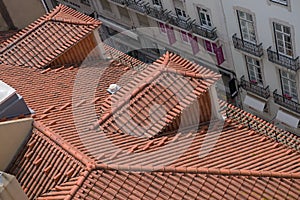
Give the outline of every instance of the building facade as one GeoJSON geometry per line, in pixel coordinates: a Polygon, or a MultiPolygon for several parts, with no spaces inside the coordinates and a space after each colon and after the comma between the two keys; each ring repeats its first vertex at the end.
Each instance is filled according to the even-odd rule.
{"type": "Polygon", "coordinates": [[[223,6],[228,28],[228,33],[232,38],[232,52],[235,69],[240,81],[241,91],[244,109],[253,113],[269,121],[273,122],[280,127],[295,133],[300,133],[299,128],[300,109],[299,98],[299,72],[300,64],[299,60],[300,50],[300,42],[297,33],[300,33],[300,25],[298,21],[299,13],[297,9],[300,5],[300,2],[295,0],[272,0],[258,1],[226,1],[223,6]]]}
{"type": "Polygon", "coordinates": [[[155,60],[167,50],[195,62],[217,70],[222,74],[226,95],[221,95],[230,102],[241,106],[246,110],[269,121],[273,122],[282,128],[295,133],[300,133],[298,126],[300,114],[299,93],[299,73],[300,63],[298,57],[300,48],[296,33],[300,31],[300,27],[297,23],[297,8],[300,4],[295,0],[266,0],[262,2],[258,0],[249,2],[233,0],[226,1],[218,0],[207,1],[199,0],[184,1],[180,0],[145,0],[141,1],[127,0],[95,0],[90,2],[91,7],[81,12],[92,13],[103,22],[100,33],[103,40],[110,45],[145,62],[151,62],[155,60]]]}
{"type": "Polygon", "coordinates": [[[225,22],[225,17],[219,13],[223,13],[221,3],[217,0],[208,2],[204,1],[178,1],[180,0],[156,1],[148,0],[144,1],[112,0],[96,0],[91,2],[99,20],[103,22],[100,34],[103,40],[110,45],[139,59],[145,62],[152,62],[166,51],[170,51],[197,63],[219,71],[222,73],[225,87],[221,88],[224,92],[223,98],[231,102],[236,103],[236,79],[233,64],[225,22]]]}

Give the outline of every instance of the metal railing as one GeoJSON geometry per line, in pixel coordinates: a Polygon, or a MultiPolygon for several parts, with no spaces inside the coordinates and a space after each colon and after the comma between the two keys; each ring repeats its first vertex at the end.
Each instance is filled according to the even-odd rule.
{"type": "Polygon", "coordinates": [[[166,22],[168,20],[168,16],[171,11],[164,10],[162,9],[158,9],[150,7],[149,6],[147,14],[152,17],[159,20],[166,22]]]}
{"type": "Polygon", "coordinates": [[[295,112],[300,113],[300,104],[295,101],[291,100],[284,96],[277,93],[277,91],[276,89],[273,93],[273,95],[275,103],[276,103],[284,107],[285,108],[291,109],[290,110],[295,112]]]}
{"type": "Polygon", "coordinates": [[[218,36],[217,35],[217,31],[216,27],[215,27],[211,29],[208,28],[197,24],[195,23],[193,23],[192,26],[192,31],[196,34],[202,37],[203,37],[207,38],[211,40],[215,40],[218,36]]]}
{"type": "Polygon", "coordinates": [[[194,19],[193,21],[191,18],[185,18],[171,13],[173,12],[160,8],[152,7],[147,3],[142,0],[109,0],[111,1],[121,5],[125,5],[129,8],[134,10],[138,12],[147,14],[149,16],[161,21],[165,22],[183,29],[188,31],[192,31],[194,33],[200,36],[211,40],[215,40],[217,37],[217,32],[216,27],[212,28],[207,27],[197,24],[194,19]]]}
{"type": "Polygon", "coordinates": [[[188,31],[191,30],[192,27],[191,26],[192,22],[190,18],[185,18],[175,15],[171,13],[169,13],[168,18],[168,22],[173,25],[179,27],[188,31]]]}
{"type": "Polygon", "coordinates": [[[127,0],[127,4],[128,8],[134,9],[135,10],[141,13],[147,13],[148,11],[149,6],[150,8],[149,3],[147,3],[141,0],[127,0]]]}
{"type": "Polygon", "coordinates": [[[233,43],[235,48],[251,54],[255,56],[260,57],[263,55],[263,48],[262,43],[258,44],[258,45],[241,39],[237,37],[237,34],[234,34],[232,37],[233,43]]]}
{"type": "Polygon", "coordinates": [[[127,5],[127,0],[109,0],[112,2],[122,5],[127,5]]]}
{"type": "Polygon", "coordinates": [[[267,50],[268,54],[268,60],[272,62],[278,64],[291,70],[297,71],[300,67],[299,57],[295,58],[287,57],[289,56],[282,55],[277,52],[271,50],[271,48],[270,46],[267,50]]]}
{"type": "Polygon", "coordinates": [[[246,90],[254,93],[266,99],[268,99],[270,96],[270,90],[268,85],[266,88],[264,88],[255,83],[252,83],[248,81],[246,81],[244,76],[242,76],[240,80],[241,80],[241,87],[246,90]]]}

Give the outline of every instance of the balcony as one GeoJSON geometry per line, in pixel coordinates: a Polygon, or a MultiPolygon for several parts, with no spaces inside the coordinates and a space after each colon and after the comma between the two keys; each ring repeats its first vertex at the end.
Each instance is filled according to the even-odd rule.
{"type": "Polygon", "coordinates": [[[122,5],[122,6],[127,5],[127,0],[108,0],[114,3],[116,3],[122,5]]]}
{"type": "Polygon", "coordinates": [[[277,93],[277,91],[276,89],[273,93],[273,95],[275,103],[276,103],[284,107],[285,108],[291,109],[290,110],[300,114],[300,104],[281,95],[277,93]]]}
{"type": "Polygon", "coordinates": [[[192,29],[193,33],[194,33],[200,36],[201,37],[207,38],[208,39],[213,40],[217,39],[217,32],[216,28],[214,28],[210,29],[203,26],[199,25],[195,23],[192,24],[192,29]]]}
{"type": "Polygon", "coordinates": [[[144,1],[138,0],[127,0],[128,9],[129,8],[130,8],[138,12],[143,13],[147,13],[149,8],[149,3],[145,3],[144,1]]]}
{"type": "Polygon", "coordinates": [[[297,71],[300,67],[299,57],[295,58],[293,58],[283,55],[280,54],[271,50],[271,48],[270,46],[267,50],[268,54],[268,60],[272,62],[280,65],[287,68],[288,69],[292,70],[297,71]]]}
{"type": "Polygon", "coordinates": [[[190,19],[191,18],[185,18],[175,15],[171,13],[169,13],[168,18],[168,22],[173,25],[179,27],[188,31],[191,29],[191,23],[192,23],[190,19]]]}
{"type": "Polygon", "coordinates": [[[270,97],[270,93],[269,86],[268,86],[265,88],[264,88],[260,86],[255,83],[250,82],[245,80],[245,78],[243,75],[241,78],[241,87],[246,90],[258,95],[259,96],[264,97],[262,98],[268,99],[270,97]]]}
{"type": "Polygon", "coordinates": [[[263,50],[262,43],[259,44],[259,45],[251,43],[247,41],[245,41],[237,37],[237,34],[234,34],[232,37],[233,43],[235,48],[251,54],[255,56],[260,57],[263,55],[263,50]]]}
{"type": "Polygon", "coordinates": [[[162,21],[166,22],[169,18],[169,16],[168,18],[169,14],[171,11],[168,12],[167,10],[160,9],[149,7],[147,13],[149,16],[159,20],[162,21]]]}

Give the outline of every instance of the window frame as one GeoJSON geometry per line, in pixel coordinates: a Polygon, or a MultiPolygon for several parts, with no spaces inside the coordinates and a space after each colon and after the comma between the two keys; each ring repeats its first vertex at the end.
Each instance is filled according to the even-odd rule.
{"type": "Polygon", "coordinates": [[[288,6],[289,5],[289,1],[287,0],[269,0],[270,2],[278,4],[285,6],[288,6]]]}
{"type": "Polygon", "coordinates": [[[299,94],[298,96],[297,80],[296,75],[298,75],[284,70],[279,70],[280,79],[282,94],[282,96],[287,97],[287,94],[289,98],[290,96],[292,101],[298,102],[299,94]],[[291,88],[294,88],[295,92],[291,91],[294,90],[291,88]],[[287,76],[283,75],[284,72],[287,76]],[[287,84],[288,88],[284,88],[286,87],[287,84]],[[292,74],[293,78],[291,76],[292,74]],[[285,83],[283,82],[286,81],[285,83]],[[291,84],[292,82],[292,86],[291,84]],[[288,89],[288,93],[287,91],[288,89]]]}
{"type": "Polygon", "coordinates": [[[201,26],[203,26],[209,28],[213,28],[214,25],[213,24],[211,12],[210,13],[209,9],[199,6],[196,7],[199,19],[201,26]],[[202,13],[205,17],[205,22],[207,23],[203,23],[203,21],[201,15],[202,13]],[[209,21],[208,19],[207,17],[209,17],[209,21]],[[208,24],[209,22],[210,24],[210,25],[208,24]]]}
{"type": "Polygon", "coordinates": [[[244,42],[245,41],[249,42],[253,44],[257,44],[257,35],[256,30],[255,17],[253,13],[242,10],[236,10],[237,17],[240,31],[241,38],[244,42]],[[245,17],[245,18],[241,16],[242,12],[245,17]],[[251,20],[249,19],[248,18],[249,15],[251,18],[251,20]],[[246,36],[245,38],[246,34],[248,34],[248,39],[246,36]],[[245,23],[245,26],[242,24],[245,23]],[[251,31],[251,27],[252,29],[252,34],[251,31]],[[246,31],[246,32],[244,31],[245,29],[246,31]]]}
{"type": "Polygon", "coordinates": [[[275,42],[276,49],[277,53],[288,57],[293,58],[295,53],[294,50],[294,45],[292,31],[292,27],[279,22],[273,22],[273,31],[275,42]],[[287,33],[285,32],[285,28],[287,28],[289,29],[289,33],[287,33]],[[282,39],[279,40],[278,36],[280,36],[277,34],[280,34],[282,39]],[[281,30],[276,29],[279,25],[281,28],[281,30]],[[291,53],[291,55],[290,55],[287,53],[288,49],[291,53]],[[287,44],[290,43],[290,48],[287,47],[287,44]],[[290,38],[288,39],[291,41],[287,41],[286,36],[290,38]],[[282,51],[284,52],[280,51],[280,47],[284,50],[282,51]],[[278,43],[281,42],[282,44],[278,43]]]}
{"type": "Polygon", "coordinates": [[[257,59],[246,55],[245,58],[246,65],[248,74],[248,78],[250,82],[258,85],[262,87],[264,87],[263,71],[261,63],[261,61],[257,59]],[[251,62],[248,61],[252,60],[251,61],[251,62]],[[253,78],[254,76],[254,80],[253,78]]]}

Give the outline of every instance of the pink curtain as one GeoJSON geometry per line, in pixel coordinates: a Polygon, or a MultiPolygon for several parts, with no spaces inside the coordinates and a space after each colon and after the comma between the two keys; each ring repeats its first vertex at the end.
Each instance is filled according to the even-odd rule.
{"type": "Polygon", "coordinates": [[[176,41],[176,39],[173,27],[166,25],[165,26],[167,30],[167,33],[169,41],[170,46],[171,45],[175,43],[176,41]]]}
{"type": "Polygon", "coordinates": [[[188,34],[190,43],[192,48],[193,54],[196,55],[200,50],[198,43],[197,37],[194,36],[194,37],[190,34],[188,34]]]}

